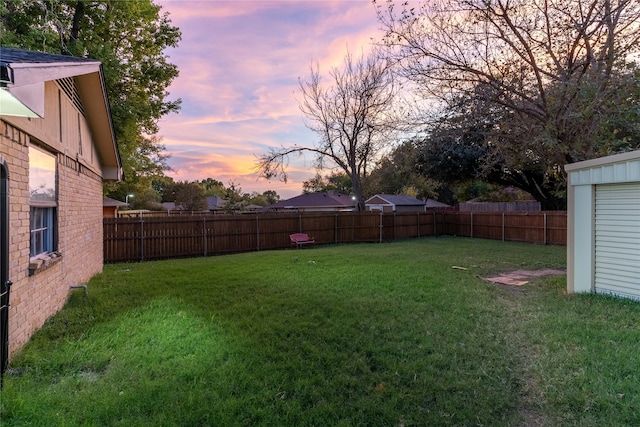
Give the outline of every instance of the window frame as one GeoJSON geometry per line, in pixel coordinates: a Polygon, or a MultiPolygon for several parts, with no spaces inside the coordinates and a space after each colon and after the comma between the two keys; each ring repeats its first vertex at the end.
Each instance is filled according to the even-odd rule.
{"type": "Polygon", "coordinates": [[[29,144],[29,205],[30,209],[29,220],[29,232],[30,236],[29,251],[31,259],[56,252],[58,248],[58,177],[58,167],[57,156],[51,152],[37,145],[29,144]],[[40,172],[44,171],[46,185],[34,185],[34,176],[39,169],[34,165],[34,155],[37,151],[43,160],[50,156],[51,163],[45,168],[39,168],[40,172]],[[37,190],[41,188],[45,190],[44,196],[37,190]]]}
{"type": "Polygon", "coordinates": [[[57,222],[56,207],[30,206],[30,257],[32,258],[42,254],[47,254],[53,252],[57,249],[57,241],[56,226],[57,222]]]}

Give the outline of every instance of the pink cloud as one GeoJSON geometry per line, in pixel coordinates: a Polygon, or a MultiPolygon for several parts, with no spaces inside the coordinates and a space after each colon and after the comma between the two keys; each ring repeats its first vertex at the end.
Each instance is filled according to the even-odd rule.
{"type": "Polygon", "coordinates": [[[170,88],[171,97],[182,99],[182,111],[162,119],[160,135],[170,157],[169,163],[175,170],[171,175],[180,180],[197,180],[209,177],[225,182],[233,180],[247,192],[271,189],[291,195],[300,194],[302,182],[315,174],[312,156],[291,159],[288,184],[259,180],[255,170],[255,156],[266,152],[269,147],[288,146],[295,143],[310,145],[317,137],[305,127],[296,99],[299,77],[307,78],[311,63],[319,62],[321,73],[340,65],[347,50],[356,55],[369,48],[372,38],[379,38],[374,7],[368,0],[336,1],[172,1],[156,1],[169,14],[173,24],[180,27],[183,36],[179,48],[167,50],[171,62],[178,66],[180,74],[170,88]]]}

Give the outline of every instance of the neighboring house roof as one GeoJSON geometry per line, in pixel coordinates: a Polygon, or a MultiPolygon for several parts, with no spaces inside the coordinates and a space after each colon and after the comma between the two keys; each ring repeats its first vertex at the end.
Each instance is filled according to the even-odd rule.
{"type": "Polygon", "coordinates": [[[427,199],[426,204],[427,209],[432,208],[451,208],[451,206],[447,204],[431,199],[427,199]]]}
{"type": "Polygon", "coordinates": [[[227,200],[221,199],[220,197],[216,196],[210,196],[206,198],[207,200],[207,209],[211,211],[223,209],[227,203],[227,200]]]}
{"type": "Polygon", "coordinates": [[[0,47],[0,104],[0,115],[8,115],[32,117],[44,117],[44,82],[72,78],[83,111],[91,129],[95,146],[101,161],[104,180],[120,180],[122,176],[121,160],[119,154],[112,121],[102,66],[100,62],[95,60],[64,55],[58,55],[4,47],[0,47]]]}
{"type": "Polygon", "coordinates": [[[265,207],[265,210],[305,209],[352,209],[356,207],[356,202],[352,197],[339,193],[315,192],[313,193],[306,193],[289,199],[283,200],[271,205],[265,207]]]}
{"type": "Polygon", "coordinates": [[[370,198],[365,201],[365,205],[370,204],[386,204],[398,206],[424,206],[425,202],[414,197],[407,195],[376,194],[370,198]]]}
{"type": "Polygon", "coordinates": [[[118,207],[127,206],[127,203],[117,200],[107,197],[103,197],[103,206],[106,207],[118,207]]]}

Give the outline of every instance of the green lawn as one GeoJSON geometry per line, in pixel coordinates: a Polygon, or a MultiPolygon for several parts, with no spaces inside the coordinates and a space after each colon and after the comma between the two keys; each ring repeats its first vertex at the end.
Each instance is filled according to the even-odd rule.
{"type": "Polygon", "coordinates": [[[240,254],[228,256],[105,266],[105,271],[90,282],[88,295],[75,290],[65,309],[52,318],[12,362],[0,396],[1,425],[58,426],[341,426],[526,425],[639,425],[640,405],[638,303],[599,296],[566,296],[564,277],[538,279],[519,289],[486,283],[481,276],[514,269],[564,268],[565,248],[446,237],[418,239],[386,244],[362,244],[240,254]]]}

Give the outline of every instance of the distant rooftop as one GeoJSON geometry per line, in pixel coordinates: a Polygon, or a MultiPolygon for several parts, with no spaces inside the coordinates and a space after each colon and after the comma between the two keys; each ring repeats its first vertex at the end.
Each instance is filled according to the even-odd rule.
{"type": "Polygon", "coordinates": [[[271,205],[267,206],[267,209],[302,208],[352,208],[355,206],[355,202],[351,196],[345,195],[340,193],[322,192],[315,192],[313,193],[306,193],[289,199],[283,200],[271,205]]]}

